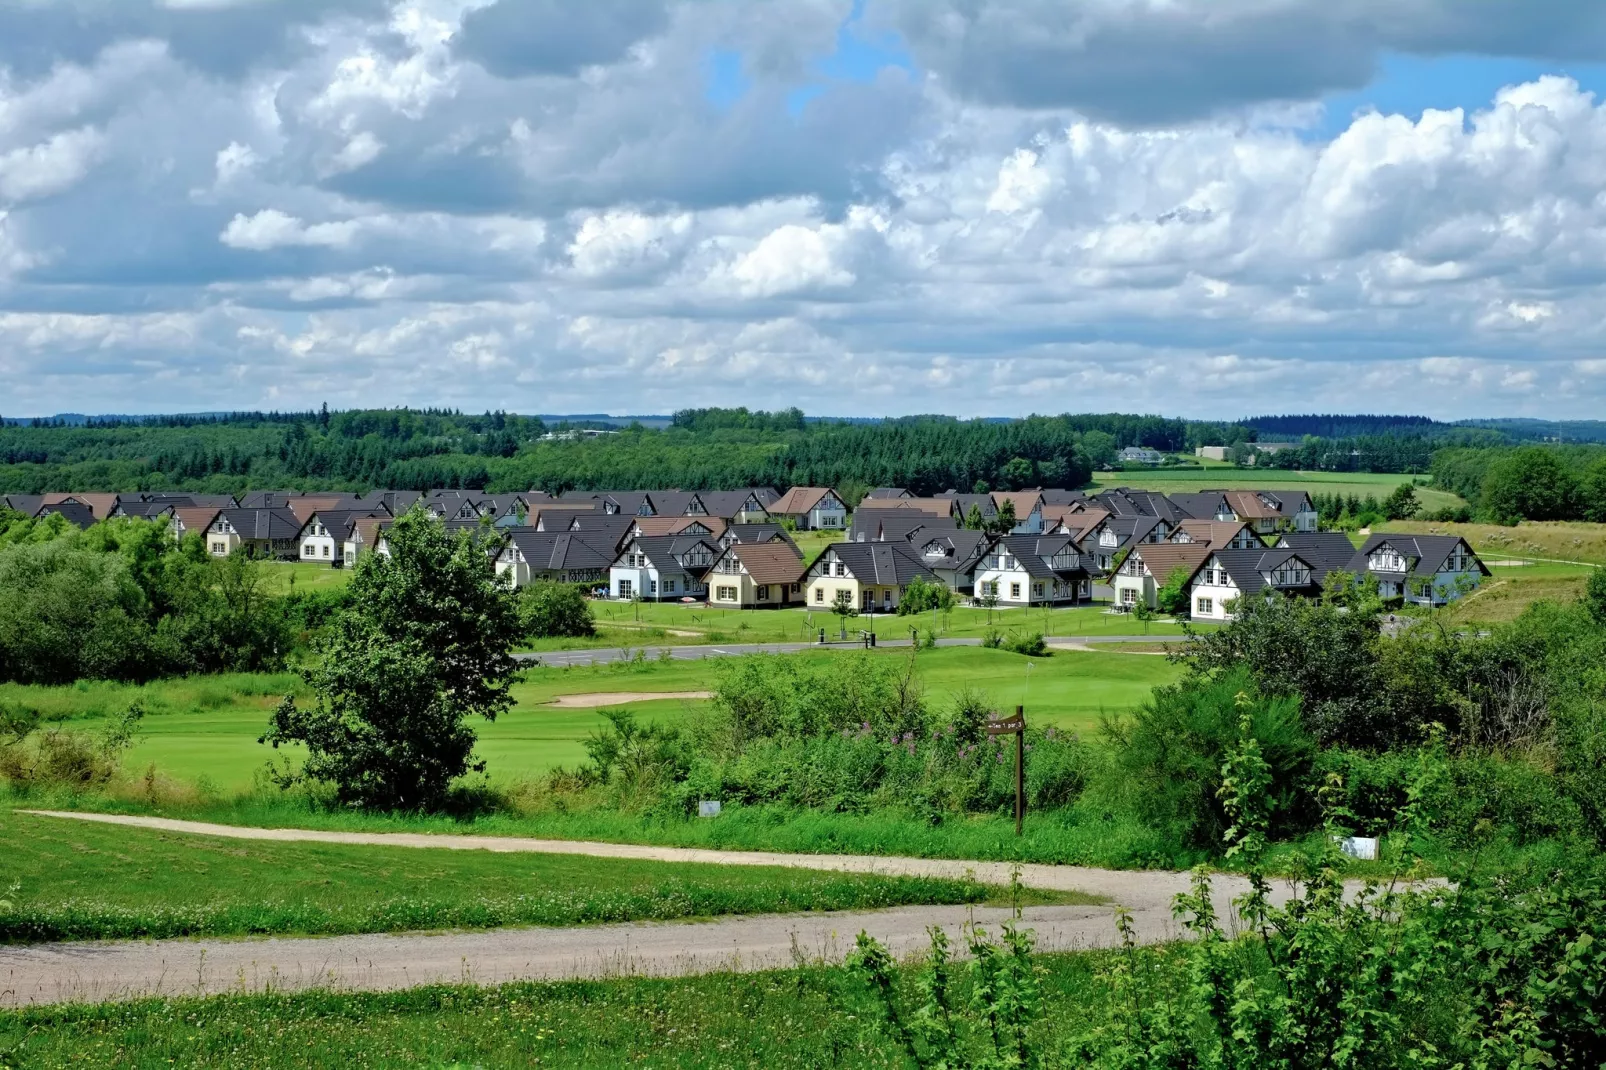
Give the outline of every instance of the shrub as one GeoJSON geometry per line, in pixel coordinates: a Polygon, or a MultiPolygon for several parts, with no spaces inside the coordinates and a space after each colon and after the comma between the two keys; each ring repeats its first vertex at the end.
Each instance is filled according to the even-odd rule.
{"type": "Polygon", "coordinates": [[[594,618],[582,585],[562,583],[553,581],[538,581],[521,589],[518,599],[519,626],[527,638],[586,637],[595,635],[594,618]]]}
{"type": "Polygon", "coordinates": [[[1105,720],[1104,731],[1112,748],[1110,793],[1123,799],[1143,820],[1165,831],[1176,842],[1190,848],[1211,849],[1220,844],[1228,823],[1221,796],[1223,762],[1238,739],[1240,717],[1247,714],[1251,733],[1272,770],[1266,798],[1278,832],[1296,831],[1308,822],[1304,790],[1315,754],[1315,745],[1302,726],[1296,697],[1262,695],[1247,672],[1240,669],[1213,679],[1192,678],[1176,686],[1155,689],[1153,697],[1130,718],[1105,720]]]}
{"type": "Polygon", "coordinates": [[[907,585],[900,599],[897,609],[897,615],[908,615],[937,610],[951,609],[955,602],[954,592],[948,587],[940,582],[928,581],[917,575],[907,585]]]}
{"type": "Polygon", "coordinates": [[[1040,631],[1031,633],[1012,634],[1003,647],[1011,652],[1031,657],[1048,657],[1051,653],[1047,648],[1044,637],[1040,631]]]}

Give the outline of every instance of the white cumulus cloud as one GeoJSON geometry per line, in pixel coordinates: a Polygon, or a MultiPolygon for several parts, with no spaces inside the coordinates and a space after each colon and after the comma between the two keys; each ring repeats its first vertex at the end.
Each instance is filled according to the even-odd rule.
{"type": "Polygon", "coordinates": [[[310,224],[276,209],[264,209],[250,216],[236,214],[221,234],[220,239],[225,245],[246,250],[263,251],[286,246],[321,246],[336,247],[348,245],[356,234],[358,225],[355,221],[344,221],[310,224]]]}

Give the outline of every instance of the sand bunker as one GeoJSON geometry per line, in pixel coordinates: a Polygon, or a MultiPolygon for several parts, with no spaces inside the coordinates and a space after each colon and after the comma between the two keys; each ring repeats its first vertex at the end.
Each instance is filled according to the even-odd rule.
{"type": "Polygon", "coordinates": [[[682,691],[678,692],[612,692],[575,694],[556,697],[547,704],[558,708],[587,708],[620,705],[627,703],[666,699],[707,699],[713,697],[713,691],[682,691]]]}

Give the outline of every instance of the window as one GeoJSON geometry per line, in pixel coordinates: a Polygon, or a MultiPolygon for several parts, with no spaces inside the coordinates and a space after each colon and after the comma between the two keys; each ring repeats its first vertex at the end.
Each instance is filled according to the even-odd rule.
{"type": "Polygon", "coordinates": [[[211,544],[211,551],[215,554],[223,554],[227,552],[227,546],[226,542],[216,541],[211,544]]]}
{"type": "Polygon", "coordinates": [[[669,578],[665,580],[665,589],[666,593],[675,593],[677,588],[677,580],[674,578],[669,578]]]}
{"type": "Polygon", "coordinates": [[[316,548],[308,542],[302,546],[303,556],[308,557],[316,556],[316,548]]]}
{"type": "Polygon", "coordinates": [[[649,594],[656,594],[658,585],[656,580],[650,578],[648,582],[649,588],[649,594]]]}
{"type": "Polygon", "coordinates": [[[1135,589],[1128,587],[1121,590],[1121,600],[1123,605],[1134,605],[1137,599],[1137,593],[1135,589]]]}
{"type": "Polygon", "coordinates": [[[762,601],[767,601],[769,598],[769,585],[756,585],[756,599],[762,601]]]}
{"type": "Polygon", "coordinates": [[[846,568],[844,563],[840,561],[835,561],[835,576],[840,577],[845,577],[847,574],[846,568]]]}
{"type": "Polygon", "coordinates": [[[814,602],[817,604],[823,604],[824,600],[824,590],[820,587],[816,587],[814,591],[814,602]]]}
{"type": "Polygon", "coordinates": [[[322,548],[322,556],[327,559],[330,555],[331,547],[326,543],[322,548]]]}
{"type": "Polygon", "coordinates": [[[1013,600],[1018,600],[1021,595],[1021,585],[1018,583],[1010,583],[1010,598],[1013,600]]]}
{"type": "Polygon", "coordinates": [[[1197,598],[1196,607],[1196,614],[1203,616],[1213,615],[1213,599],[1206,597],[1197,598]]]}
{"type": "Polygon", "coordinates": [[[1036,582],[1033,586],[1033,592],[1035,597],[1042,597],[1044,593],[1044,584],[1041,582],[1036,582]]]}
{"type": "Polygon", "coordinates": [[[716,599],[723,601],[736,601],[738,597],[738,589],[733,586],[721,586],[716,589],[716,599]]]}
{"type": "Polygon", "coordinates": [[[633,582],[628,579],[621,579],[618,583],[618,590],[620,598],[628,599],[633,597],[634,591],[633,582]]]}

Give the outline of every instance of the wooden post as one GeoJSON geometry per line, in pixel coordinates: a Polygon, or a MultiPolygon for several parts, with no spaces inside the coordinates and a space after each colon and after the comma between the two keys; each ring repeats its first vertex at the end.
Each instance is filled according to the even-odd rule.
{"type": "Polygon", "coordinates": [[[1017,836],[1023,835],[1023,821],[1025,809],[1024,780],[1024,713],[1023,706],[1017,705],[1014,718],[990,721],[987,726],[988,736],[1014,734],[1016,738],[1016,792],[1015,811],[1017,836]]]}
{"type": "Polygon", "coordinates": [[[1025,808],[1024,787],[1024,718],[1022,706],[1017,706],[1016,717],[1021,726],[1015,734],[1016,738],[1016,832],[1018,837],[1023,834],[1023,821],[1025,808]]]}

